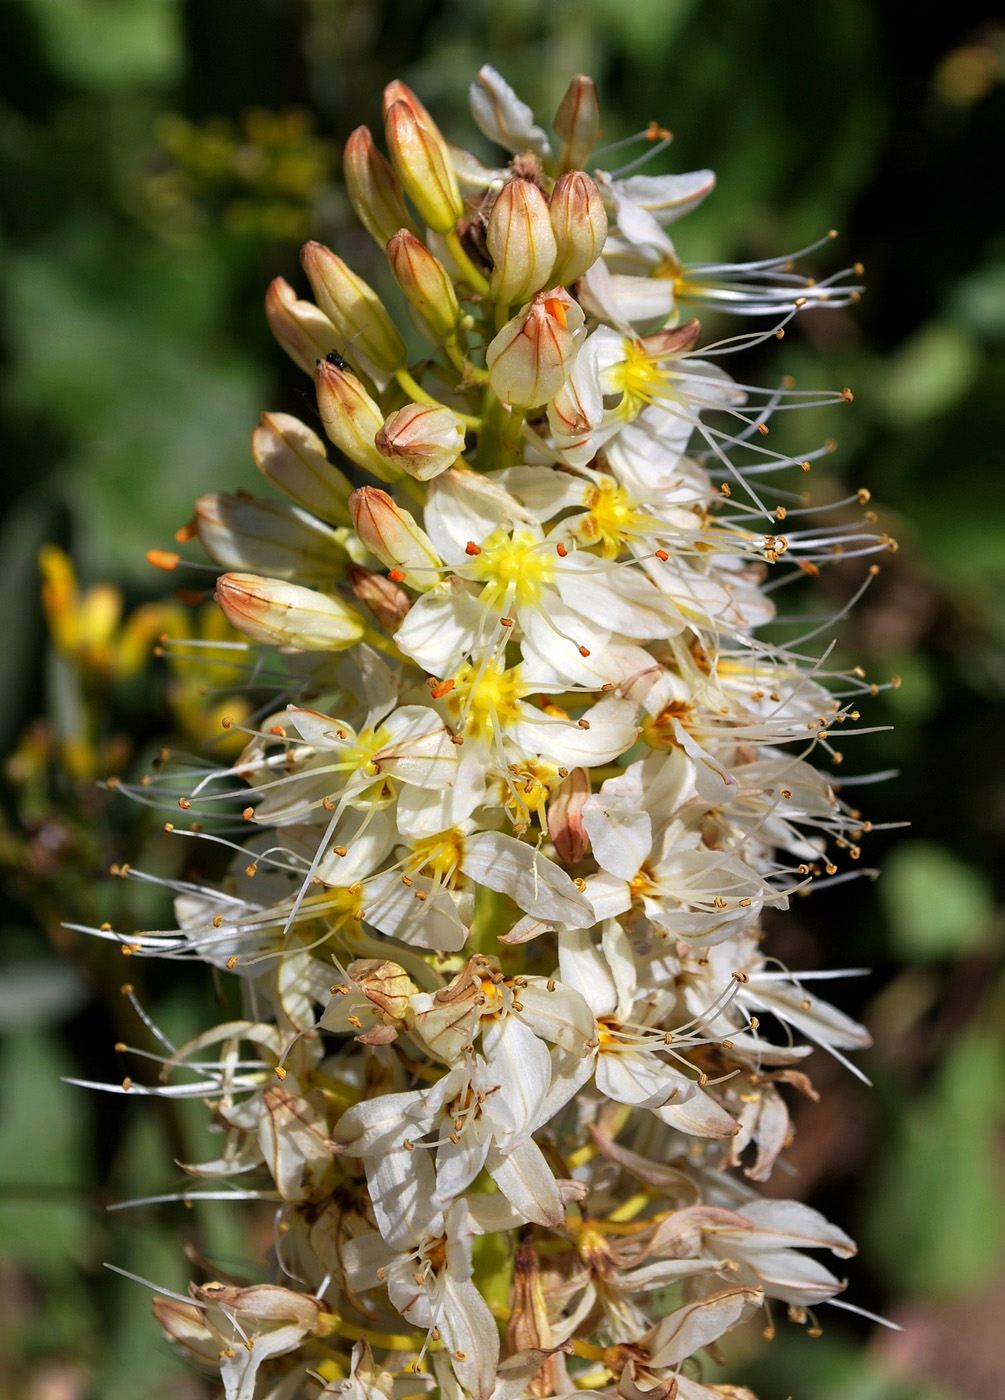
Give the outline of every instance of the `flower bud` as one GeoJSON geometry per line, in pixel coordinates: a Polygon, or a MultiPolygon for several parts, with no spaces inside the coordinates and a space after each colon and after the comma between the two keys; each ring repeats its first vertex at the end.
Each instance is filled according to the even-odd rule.
{"type": "Polygon", "coordinates": [[[555,185],[548,208],[557,246],[557,254],[552,276],[553,283],[570,286],[583,275],[601,254],[607,236],[608,222],[600,191],[591,177],[580,170],[572,170],[563,175],[555,185]]]}
{"type": "Polygon", "coordinates": [[[282,413],[263,413],[261,423],[252,436],[252,451],[255,462],[268,481],[276,488],[321,519],[340,526],[350,524],[347,499],[353,487],[345,475],[327,459],[322,441],[312,430],[295,417],[282,413]]]}
{"type": "Polygon", "coordinates": [[[452,167],[446,142],[423,108],[414,101],[399,100],[391,102],[385,113],[385,133],[392,164],[401,183],[425,223],[438,233],[451,231],[464,211],[456,176],[452,167]],[[422,121],[416,113],[417,104],[427,119],[422,121]]]}
{"type": "Polygon", "coordinates": [[[455,462],[464,449],[465,429],[460,419],[447,407],[412,403],[390,415],[375,437],[375,445],[379,452],[416,479],[424,481],[439,475],[455,462]]]}
{"type": "Polygon", "coordinates": [[[374,437],[383,426],[383,414],[356,376],[323,359],[316,367],[314,376],[319,411],[327,436],[353,462],[381,480],[388,481],[395,479],[399,474],[374,445],[374,437]]]}
{"type": "Polygon", "coordinates": [[[442,264],[423,243],[405,228],[400,228],[387,243],[387,253],[393,275],[433,340],[445,339],[455,332],[461,320],[461,313],[451,279],[442,264]]]}
{"type": "Polygon", "coordinates": [[[494,263],[491,284],[492,297],[502,305],[523,304],[550,280],[558,249],[545,197],[532,181],[514,178],[504,186],[493,205],[487,228],[487,246],[494,263]]]}
{"type": "Polygon", "coordinates": [[[585,75],[578,75],[571,83],[560,105],[554,121],[554,127],[563,143],[559,153],[558,166],[562,172],[583,168],[600,135],[600,114],[595,82],[585,75]]]}
{"type": "Polygon", "coordinates": [[[582,820],[582,809],[591,792],[591,782],[588,770],[581,768],[574,768],[554,792],[547,808],[547,820],[548,830],[559,857],[564,863],[573,864],[584,858],[589,845],[589,838],[582,820]]]}
{"type": "Polygon", "coordinates": [[[356,213],[367,232],[382,249],[397,230],[404,228],[413,229],[413,223],[406,208],[401,187],[388,161],[375,146],[369,128],[361,125],[351,133],[344,148],[343,165],[346,190],[356,213]]]}
{"type": "Polygon", "coordinates": [[[358,600],[364,604],[377,620],[392,634],[397,630],[412,605],[412,600],[404,589],[382,575],[376,574],[359,565],[351,565],[347,572],[347,583],[358,600]]]}
{"type": "Polygon", "coordinates": [[[335,531],[308,513],[284,502],[256,499],[249,496],[212,493],[200,497],[195,504],[195,527],[200,542],[211,558],[225,569],[263,573],[273,577],[302,579],[305,583],[330,584],[344,572],[348,557],[335,531]]]}
{"type": "Polygon", "coordinates": [[[369,285],[350,270],[343,260],[320,243],[311,241],[301,249],[301,262],[319,305],[343,337],[342,352],[348,360],[359,363],[381,388],[394,373],[405,366],[407,359],[406,347],[381,301],[369,285]]]}
{"type": "Polygon", "coordinates": [[[216,600],[228,621],[254,641],[304,650],[338,651],[348,649],[363,637],[364,625],[356,610],[336,596],[319,592],[285,581],[243,573],[226,573],[217,580],[216,600]]]}
{"type": "Polygon", "coordinates": [[[573,364],[577,347],[577,333],[583,325],[583,314],[577,303],[560,287],[540,293],[515,317],[509,321],[489,344],[486,357],[490,386],[502,401],[518,407],[536,407],[550,400],[561,388],[573,364]]]}
{"type": "Polygon", "coordinates": [[[266,293],[265,306],[268,323],[277,342],[296,364],[308,374],[312,373],[317,360],[346,342],[345,338],[322,311],[313,303],[298,299],[292,286],[281,277],[271,283],[266,293]]]}
{"type": "Polygon", "coordinates": [[[417,589],[427,590],[437,582],[441,561],[430,539],[409,513],[397,505],[389,495],[378,488],[362,487],[349,496],[349,505],[356,533],[362,543],[393,572],[392,582],[404,582],[417,589]]]}

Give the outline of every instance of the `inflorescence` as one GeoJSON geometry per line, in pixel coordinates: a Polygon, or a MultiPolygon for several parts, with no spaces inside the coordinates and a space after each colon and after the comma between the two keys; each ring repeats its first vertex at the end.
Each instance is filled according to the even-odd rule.
{"type": "MultiPolygon", "coordinates": [[[[302,250],[313,302],[279,278],[268,290],[266,312],[279,343],[315,381],[318,415],[340,465],[311,426],[284,412],[265,413],[252,439],[255,463],[282,499],[209,493],[177,539],[198,541],[217,567],[216,602],[246,640],[229,644],[251,696],[223,726],[247,740],[231,765],[163,756],[156,773],[118,787],[168,815],[166,830],[227,851],[230,869],[220,883],[170,881],[177,927],[135,934],[92,928],[131,956],[203,960],[237,979],[242,1014],[177,1048],[135,1007],[159,1045],[160,1078],[101,1088],[205,1101],[221,1146],[214,1160],[185,1166],[195,1184],[158,1199],[274,1202],[272,1282],[204,1282],[154,1304],[165,1334],[235,1400],[346,1394],[355,1400],[588,1395],[704,1400],[750,1392],[702,1383],[701,1351],[746,1317],[780,1302],[801,1323],[845,1286],[806,1249],[851,1257],[854,1242],[809,1206],[756,1193],[792,1137],[784,1089],[815,1095],[800,1065],[815,1044],[846,1060],[869,1036],[763,950],[762,912],[854,873],[869,825],[814,762],[837,763],[874,683],[832,663],[831,618],[783,646],[756,634],[775,619],[774,592],[832,561],[890,550],[859,492],[822,510],[791,486],[829,446],[792,456],[772,446],[777,413],[850,401],[851,393],[756,388],[725,372],[724,357],[780,336],[802,308],[854,303],[861,267],[816,283],[786,258],[747,264],[686,264],[666,230],[713,190],[710,170],[672,176],[587,169],[600,129],[594,83],[576,77],[556,114],[556,143],[495,71],[484,67],[470,90],[474,120],[511,158],[494,168],[446,142],[422,103],[399,81],[383,94],[388,161],[362,126],[344,148],[347,194],[404,295],[426,348],[416,361],[378,294],[322,244],[302,250]],[[769,327],[700,348],[698,308],[769,318],[769,327]]],[[[200,641],[164,638],[163,649],[199,668],[200,641]]],[[[668,135],[655,126],[639,138],[656,154],[668,135]]],[[[155,565],[185,566],[180,552],[157,550],[155,565]]]]}

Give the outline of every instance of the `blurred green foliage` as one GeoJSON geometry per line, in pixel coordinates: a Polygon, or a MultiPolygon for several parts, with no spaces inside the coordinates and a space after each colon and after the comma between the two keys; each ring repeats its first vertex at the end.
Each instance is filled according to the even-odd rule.
{"type": "MultiPolygon", "coordinates": [[[[856,312],[807,313],[780,346],[750,356],[749,377],[854,387],[856,406],[803,429],[839,439],[838,454],[813,472],[816,491],[837,494],[836,478],[871,487],[882,525],[901,541],[844,632],[843,652],[879,678],[896,670],[904,683],[872,704],[866,722],[897,727],[850,743],[841,774],[900,768],[900,778],[860,795],[875,830],[864,859],[886,866],[879,902],[865,880],[801,904],[773,933],[776,953],[796,966],[866,964],[876,975],[844,985],[842,1004],[874,1029],[870,1093],[827,1063],[811,1066],[824,1103],[800,1105],[792,1175],[771,1188],[813,1200],[861,1237],[850,1297],[905,1324],[897,1339],[830,1312],[820,1342],[789,1332],[736,1368],[767,1400],[791,1394],[826,1400],[994,1400],[1001,1380],[993,1361],[1005,1288],[1001,1143],[1004,1072],[1000,852],[1005,824],[1005,502],[999,464],[1005,431],[1005,242],[987,196],[1005,124],[1005,23],[981,4],[963,3],[909,23],[891,0],[419,0],[0,0],[0,289],[5,520],[0,531],[0,729],[7,760],[0,858],[8,873],[0,1004],[0,1301],[9,1320],[0,1339],[0,1391],[22,1400],[206,1396],[157,1339],[144,1290],[101,1269],[106,1260],[177,1289],[188,1276],[180,1238],[219,1269],[261,1261],[268,1232],[248,1213],[152,1206],[109,1216],[112,1201],[172,1189],[172,1159],[193,1160],[200,1117],[75,1090],[59,1076],[117,1080],[114,1040],[147,1041],[120,991],[122,958],[61,928],[60,921],[156,920],[157,897],[101,873],[148,843],[146,863],[169,873],[173,859],[153,829],[57,762],[75,704],[92,705],[98,772],[141,761],[194,714],[156,698],[164,678],[146,674],[93,693],[46,639],[35,558],[47,539],[69,548],[86,586],[107,578],[126,588],[126,609],[162,595],[144,551],[168,544],[199,492],[253,484],[248,438],[263,407],[303,412],[296,376],[269,342],[260,308],[265,283],[279,273],[298,283],[296,241],[321,236],[383,287],[376,251],[354,226],[333,175],[342,141],[358,123],[378,124],[380,87],[395,75],[414,85],[451,135],[478,146],[464,107],[467,82],[489,60],[546,119],[576,70],[598,79],[611,142],[655,119],[676,131],[661,169],[716,168],[719,191],[678,230],[687,258],[759,257],[802,246],[836,224],[843,239],[820,255],[821,273],[860,257],[871,289],[856,312]]],[[[168,1033],[182,1038],[201,1024],[215,988],[158,967],[148,987],[130,965],[137,991],[168,1033]]],[[[851,563],[820,581],[828,603],[840,606],[861,578],[851,563]]]]}

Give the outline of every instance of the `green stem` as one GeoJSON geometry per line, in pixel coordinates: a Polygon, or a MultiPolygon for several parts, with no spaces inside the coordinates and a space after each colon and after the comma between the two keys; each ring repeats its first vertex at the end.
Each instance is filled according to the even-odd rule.
{"type": "Polygon", "coordinates": [[[445,240],[457,266],[462,275],[475,291],[484,296],[489,294],[490,289],[488,280],[474,265],[464,249],[455,228],[445,235],[445,240]]]}
{"type": "Polygon", "coordinates": [[[461,413],[454,409],[450,408],[421,387],[408,370],[403,368],[395,372],[395,378],[405,393],[416,403],[422,403],[437,408],[446,408],[451,412],[468,428],[473,431],[480,431],[482,427],[482,419],[478,417],[461,413]]]}

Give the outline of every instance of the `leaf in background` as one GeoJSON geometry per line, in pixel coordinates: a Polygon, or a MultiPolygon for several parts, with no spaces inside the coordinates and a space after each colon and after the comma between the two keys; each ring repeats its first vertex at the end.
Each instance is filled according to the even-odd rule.
{"type": "Polygon", "coordinates": [[[994,906],[988,877],[938,844],[911,840],[896,847],[886,860],[881,889],[890,925],[892,945],[898,956],[915,961],[957,957],[988,947],[994,906]]]}
{"type": "MultiPolygon", "coordinates": [[[[910,1297],[944,1298],[962,1294],[986,1282],[999,1267],[1005,1229],[1005,1206],[1002,1201],[999,1142],[1005,1086],[1005,1061],[998,1037],[973,1031],[958,1039],[940,1066],[929,1094],[910,1103],[893,1130],[893,1139],[873,1190],[862,1235],[862,1250],[881,1263],[892,1285],[910,1297]]],[[[890,1112],[898,1113],[897,1100],[890,1100],[890,1112]]]]}
{"type": "Polygon", "coordinates": [[[21,0],[37,21],[46,54],[54,69],[70,81],[97,91],[119,90],[136,85],[163,84],[179,78],[184,60],[180,8],[176,0],[55,0],[21,0]]]}

